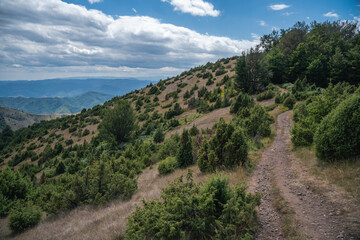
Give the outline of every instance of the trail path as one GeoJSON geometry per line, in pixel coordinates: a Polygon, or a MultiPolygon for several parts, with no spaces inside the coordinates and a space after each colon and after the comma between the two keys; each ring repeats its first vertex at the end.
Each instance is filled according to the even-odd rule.
{"type": "Polygon", "coordinates": [[[285,201],[287,207],[293,211],[294,222],[296,222],[298,235],[302,239],[360,239],[360,218],[358,206],[353,205],[349,206],[353,211],[348,214],[338,210],[342,207],[338,205],[347,203],[343,201],[335,198],[331,199],[326,196],[321,196],[311,191],[309,187],[301,181],[300,175],[304,175],[301,168],[296,163],[293,154],[289,151],[290,145],[291,112],[289,111],[279,115],[277,119],[276,126],[277,131],[275,139],[269,148],[264,151],[251,180],[249,184],[249,192],[261,192],[263,196],[258,212],[260,228],[256,235],[256,239],[287,239],[282,230],[282,219],[283,215],[276,210],[273,203],[275,197],[272,191],[275,185],[279,189],[280,194],[285,201]]]}

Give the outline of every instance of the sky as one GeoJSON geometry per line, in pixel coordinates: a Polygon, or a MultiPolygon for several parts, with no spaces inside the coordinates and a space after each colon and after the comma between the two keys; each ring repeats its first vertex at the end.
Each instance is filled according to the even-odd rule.
{"type": "Polygon", "coordinates": [[[286,0],[282,1],[262,0],[62,0],[0,0],[0,80],[37,80],[53,78],[82,77],[132,77],[142,79],[157,80],[176,75],[193,67],[216,61],[221,58],[239,55],[245,50],[255,46],[259,43],[259,37],[272,31],[291,27],[298,21],[309,23],[315,20],[319,22],[343,20],[360,21],[360,0],[286,0]]]}

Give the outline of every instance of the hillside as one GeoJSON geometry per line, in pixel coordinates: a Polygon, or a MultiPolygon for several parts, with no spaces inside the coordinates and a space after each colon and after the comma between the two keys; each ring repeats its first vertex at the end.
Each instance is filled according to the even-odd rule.
{"type": "Polygon", "coordinates": [[[90,108],[98,104],[102,104],[106,101],[111,99],[112,95],[102,93],[94,92],[88,92],[78,96],[69,98],[69,97],[62,98],[56,97],[33,98],[15,97],[0,97],[0,105],[20,110],[26,112],[38,114],[49,114],[53,113],[64,114],[70,114],[80,112],[84,108],[90,108]]]}
{"type": "Polygon", "coordinates": [[[0,97],[19,97],[34,98],[57,97],[75,97],[83,94],[87,92],[98,92],[110,95],[123,95],[133,90],[142,88],[151,82],[150,81],[133,79],[104,78],[98,77],[100,78],[76,78],[54,79],[24,81],[0,81],[0,97]]]}
{"type": "Polygon", "coordinates": [[[354,67],[360,58],[355,50],[359,48],[359,33],[351,26],[346,28],[339,23],[326,23],[309,26],[296,24],[293,28],[281,31],[281,35],[265,35],[260,45],[244,54],[193,68],[178,75],[113,98],[105,103],[62,118],[41,122],[14,132],[8,129],[0,135],[1,203],[0,238],[9,239],[157,239],[240,239],[356,239],[360,233],[359,209],[360,195],[358,187],[360,183],[359,138],[360,90],[357,71],[354,67]],[[340,69],[335,60],[339,60],[340,47],[344,48],[343,60],[349,71],[334,71],[340,69]],[[28,221],[23,212],[32,216],[33,221],[28,221]]]}
{"type": "Polygon", "coordinates": [[[40,122],[63,117],[66,115],[62,114],[44,114],[42,115],[29,113],[10,108],[2,106],[0,106],[0,131],[5,128],[6,125],[10,126],[13,131],[17,130],[21,128],[27,127],[35,123],[39,123],[40,122]]]}

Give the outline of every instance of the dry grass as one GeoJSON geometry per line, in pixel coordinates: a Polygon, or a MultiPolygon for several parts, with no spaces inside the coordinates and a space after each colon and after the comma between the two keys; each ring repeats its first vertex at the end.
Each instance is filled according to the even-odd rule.
{"type": "Polygon", "coordinates": [[[185,129],[190,129],[194,124],[198,129],[202,130],[200,129],[212,128],[214,124],[218,122],[220,118],[224,118],[225,121],[230,121],[234,116],[230,114],[230,107],[228,107],[224,108],[218,109],[199,117],[185,125],[178,127],[171,131],[167,132],[166,137],[167,138],[176,133],[180,133],[185,129]]]}
{"type": "Polygon", "coordinates": [[[337,185],[345,190],[356,203],[360,204],[360,163],[359,159],[355,159],[351,160],[331,163],[318,161],[315,155],[313,148],[309,147],[305,147],[301,148],[297,148],[293,150],[296,156],[296,157],[300,159],[302,164],[310,171],[310,173],[321,179],[331,183],[337,185]]]}

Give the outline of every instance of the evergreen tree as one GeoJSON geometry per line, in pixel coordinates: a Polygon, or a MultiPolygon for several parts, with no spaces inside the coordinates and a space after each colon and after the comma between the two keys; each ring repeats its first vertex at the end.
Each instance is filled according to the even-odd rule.
{"type": "Polygon", "coordinates": [[[154,140],[156,143],[160,143],[164,141],[164,138],[165,136],[163,131],[162,128],[157,128],[157,129],[154,135],[154,140]]]}
{"type": "Polygon", "coordinates": [[[250,90],[250,83],[248,73],[248,69],[247,69],[245,53],[243,52],[242,56],[239,57],[236,63],[236,67],[235,69],[236,73],[235,82],[235,87],[239,90],[246,92],[249,92],[250,90]]]}
{"type": "Polygon", "coordinates": [[[192,144],[191,137],[188,130],[184,129],[182,134],[181,136],[179,149],[177,153],[177,160],[180,167],[186,167],[192,164],[194,159],[192,151],[192,144]]]}
{"type": "Polygon", "coordinates": [[[111,142],[112,138],[119,144],[126,141],[131,139],[133,132],[136,127],[136,117],[134,112],[129,102],[124,100],[120,100],[114,108],[115,109],[110,109],[106,112],[103,120],[99,128],[100,132],[100,137],[111,142]]]}

